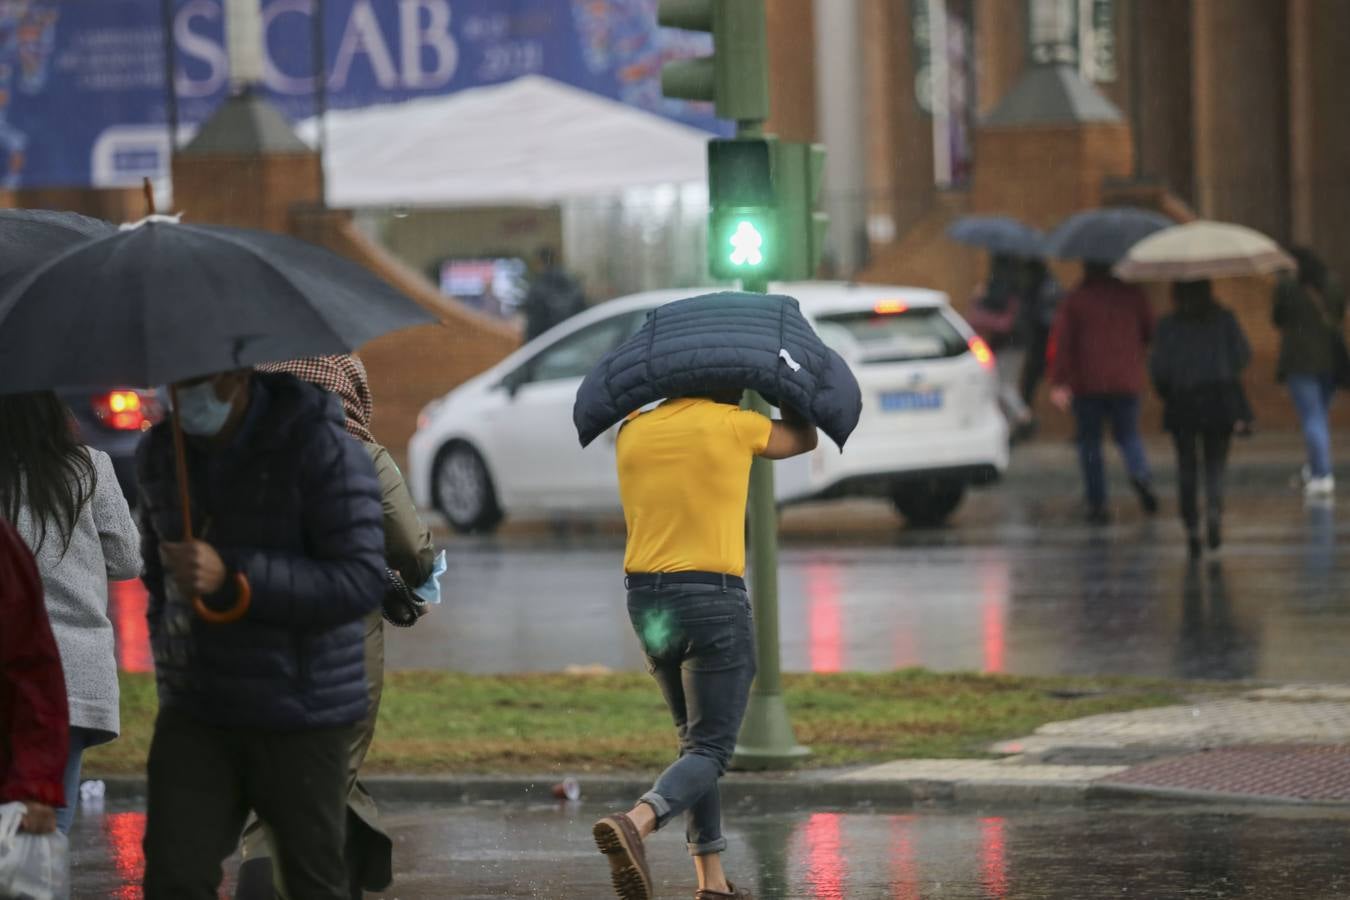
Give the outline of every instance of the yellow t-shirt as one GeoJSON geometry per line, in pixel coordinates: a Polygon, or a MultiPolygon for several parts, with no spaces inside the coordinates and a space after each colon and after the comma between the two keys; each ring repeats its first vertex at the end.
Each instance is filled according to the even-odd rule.
{"type": "Polygon", "coordinates": [[[741,576],[745,568],[744,523],[752,458],[766,450],[773,422],[760,414],[710,400],[688,398],[665,402],[654,410],[632,416],[619,432],[616,449],[620,493],[627,526],[627,545],[624,564],[626,573],[701,571],[741,576]]]}

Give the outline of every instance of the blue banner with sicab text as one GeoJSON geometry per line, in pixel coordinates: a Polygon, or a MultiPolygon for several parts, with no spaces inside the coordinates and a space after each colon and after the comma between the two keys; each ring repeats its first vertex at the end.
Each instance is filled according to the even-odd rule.
{"type": "MultiPolygon", "coordinates": [[[[726,132],[706,105],[674,102],[660,96],[659,73],[663,62],[710,51],[708,37],[659,29],[655,22],[656,0],[318,0],[260,0],[264,33],[264,89],[293,121],[314,115],[318,95],[315,10],[320,10],[324,87],[329,108],[353,108],[443,94],[532,74],[550,77],[710,131],[726,132]]],[[[169,97],[166,87],[166,13],[161,0],[0,0],[0,187],[123,186],[167,174],[169,97]]],[[[186,133],[206,119],[228,93],[230,78],[222,0],[170,0],[168,10],[176,64],[175,95],[180,125],[186,133]]]]}

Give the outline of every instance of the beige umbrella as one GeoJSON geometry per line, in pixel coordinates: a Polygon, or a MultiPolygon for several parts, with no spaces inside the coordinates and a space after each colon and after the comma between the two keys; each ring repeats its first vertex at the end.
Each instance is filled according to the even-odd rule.
{"type": "Polygon", "coordinates": [[[1159,231],[1135,244],[1115,269],[1117,276],[1126,281],[1186,281],[1267,274],[1296,268],[1296,262],[1272,240],[1259,232],[1239,225],[1203,220],[1199,220],[1159,231]]]}

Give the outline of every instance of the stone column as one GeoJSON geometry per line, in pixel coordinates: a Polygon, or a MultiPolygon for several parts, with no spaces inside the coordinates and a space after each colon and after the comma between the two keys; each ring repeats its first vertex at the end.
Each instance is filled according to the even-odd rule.
{"type": "Polygon", "coordinates": [[[771,114],[765,129],[785,140],[804,142],[817,141],[819,132],[817,124],[815,42],[813,0],[767,0],[766,14],[771,92],[771,114]]]}
{"type": "Polygon", "coordinates": [[[1128,51],[1122,55],[1124,77],[1133,82],[1130,103],[1126,108],[1131,120],[1137,145],[1139,173],[1143,179],[1158,181],[1188,203],[1194,204],[1194,167],[1191,46],[1192,36],[1190,4],[1175,0],[1129,0],[1126,27],[1132,32],[1128,51]]]}
{"type": "Polygon", "coordinates": [[[1350,158],[1350,116],[1345,91],[1350,79],[1350,53],[1346,52],[1346,35],[1350,34],[1350,4],[1333,0],[1289,0],[1289,77],[1290,99],[1289,137],[1291,156],[1290,176],[1292,240],[1314,247],[1343,278],[1350,275],[1350,181],[1346,176],[1350,158]]]}
{"type": "Polygon", "coordinates": [[[919,105],[916,89],[916,63],[913,49],[911,4],[927,0],[861,0],[865,111],[867,124],[866,143],[869,232],[875,245],[903,235],[931,209],[935,201],[932,119],[919,105]]]}
{"type": "Polygon", "coordinates": [[[978,67],[977,103],[979,115],[983,117],[993,111],[1020,78],[1027,61],[1028,21],[1026,0],[976,0],[974,11],[978,67]]]}
{"type": "Polygon", "coordinates": [[[1251,226],[1281,241],[1289,237],[1288,71],[1285,0],[1193,0],[1193,129],[1195,137],[1195,199],[1201,215],[1251,226]]]}

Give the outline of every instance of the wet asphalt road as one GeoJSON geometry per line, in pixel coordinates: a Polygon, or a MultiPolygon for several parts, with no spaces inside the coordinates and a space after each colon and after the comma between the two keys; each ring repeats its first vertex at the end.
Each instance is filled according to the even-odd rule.
{"type": "MultiPolygon", "coordinates": [[[[1308,506],[1282,486],[1239,490],[1231,501],[1224,553],[1199,567],[1188,563],[1180,526],[1167,514],[1148,521],[1123,503],[1116,525],[1094,531],[1079,524],[1074,503],[1006,490],[971,497],[950,529],[908,532],[881,504],[822,505],[788,512],[780,570],[783,665],[788,671],[882,671],[906,666],[1028,674],[1120,674],[1201,678],[1341,681],[1350,678],[1350,591],[1340,587],[1336,571],[1350,561],[1350,510],[1308,506]]],[[[574,531],[559,534],[451,540],[447,603],[411,631],[390,631],[388,661],[393,668],[442,668],[473,672],[550,671],[589,664],[634,671],[643,665],[624,610],[621,538],[574,531]]]]}
{"type": "MultiPolygon", "coordinates": [[[[906,666],[1030,674],[1111,674],[1289,681],[1350,680],[1350,594],[1337,577],[1350,560],[1350,506],[1307,506],[1286,485],[1267,481],[1235,486],[1229,505],[1226,550],[1211,563],[1188,565],[1180,526],[1167,511],[1150,521],[1121,499],[1114,526],[1093,530],[1081,525],[1073,496],[1015,484],[972,495],[946,530],[906,530],[886,505],[865,502],[821,504],[786,511],[780,571],[783,665],[788,671],[883,671],[906,666]]],[[[626,616],[621,579],[622,542],[614,530],[572,527],[487,538],[449,538],[445,604],[411,630],[388,629],[386,660],[392,669],[436,668],[472,672],[559,671],[575,665],[637,671],[644,666],[626,616]]],[[[150,664],[139,584],[115,585],[111,603],[123,668],[148,672],[150,664]]]]}
{"type": "MultiPolygon", "coordinates": [[[[754,889],[759,899],[811,898],[815,900],[958,900],[1091,900],[1095,898],[1243,898],[1247,900],[1328,900],[1350,896],[1350,859],[1344,851],[1350,813],[1312,810],[1166,808],[1150,810],[1033,810],[1019,813],[820,811],[783,814],[744,809],[728,811],[728,874],[754,889]]],[[[484,804],[442,808],[394,807],[387,814],[396,843],[396,885],[382,897],[416,900],[451,898],[610,898],[607,865],[590,843],[589,823],[609,809],[585,804],[518,806],[484,804]]],[[[126,810],[82,819],[73,834],[76,898],[136,898],[142,862],[138,849],[144,814],[126,810]]],[[[648,849],[660,898],[693,897],[694,880],[677,826],[652,839],[648,849]]]]}

